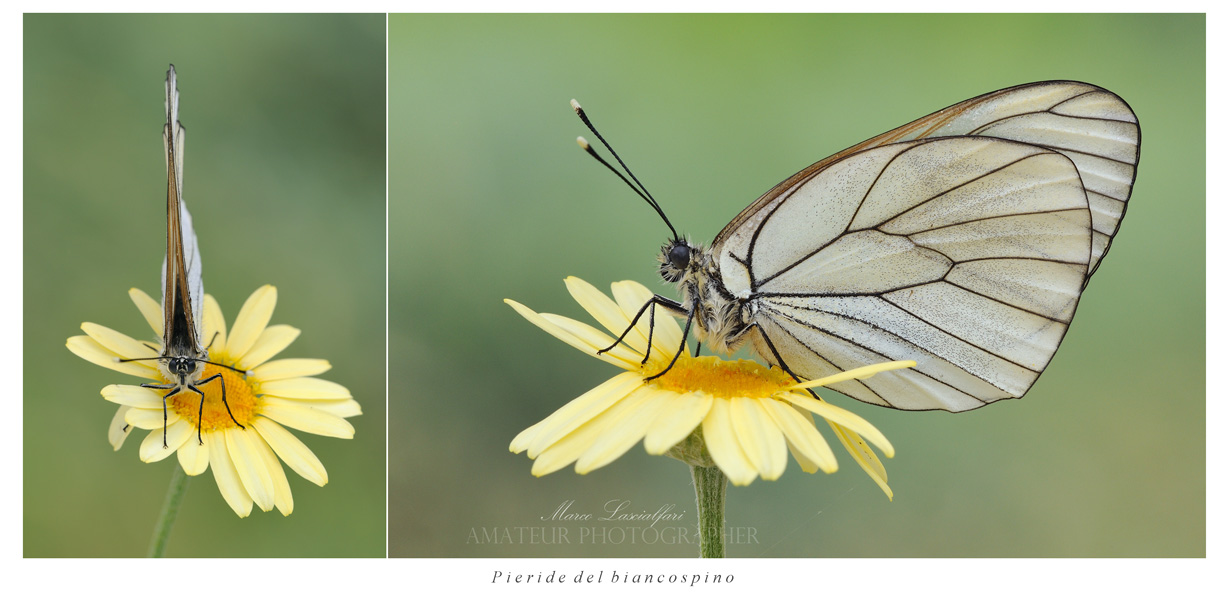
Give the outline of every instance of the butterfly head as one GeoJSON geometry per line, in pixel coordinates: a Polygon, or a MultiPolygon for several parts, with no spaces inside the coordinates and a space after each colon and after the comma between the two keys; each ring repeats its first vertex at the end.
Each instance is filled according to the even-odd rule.
{"type": "Polygon", "coordinates": [[[188,356],[170,356],[164,357],[164,361],[159,361],[161,370],[168,381],[184,383],[197,380],[203,371],[206,364],[204,357],[199,359],[188,356]]]}
{"type": "Polygon", "coordinates": [[[701,254],[701,249],[680,238],[674,238],[662,247],[659,259],[660,263],[660,273],[663,279],[671,283],[679,282],[695,263],[696,258],[701,254]]]}

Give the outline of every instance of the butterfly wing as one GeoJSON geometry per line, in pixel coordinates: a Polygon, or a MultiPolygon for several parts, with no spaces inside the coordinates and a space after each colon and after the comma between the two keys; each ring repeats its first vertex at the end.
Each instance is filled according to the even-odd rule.
{"type": "Polygon", "coordinates": [[[986,94],[954,105],[860,143],[810,166],[776,186],[740,213],[716,238],[715,245],[739,230],[786,191],[845,157],[864,150],[896,142],[945,136],[969,135],[994,137],[1038,145],[1060,152],[1073,161],[1083,182],[1093,218],[1092,261],[1087,277],[1094,272],[1116,233],[1130,197],[1140,154],[1140,130],[1137,119],[1129,105],[1110,91],[1085,83],[1070,81],[1050,81],[1022,85],[986,94]]]}
{"type": "Polygon", "coordinates": [[[167,199],[167,252],[164,260],[162,285],[164,320],[164,336],[163,355],[196,358],[204,357],[202,342],[203,285],[201,274],[201,259],[190,215],[182,199],[183,156],[185,131],[178,118],[179,96],[173,64],[168,71],[166,82],[166,122],[163,135],[166,154],[168,176],[167,199]]]}
{"type": "Polygon", "coordinates": [[[843,155],[779,193],[712,249],[727,291],[750,300],[757,329],[750,335],[757,353],[808,380],[869,364],[893,360],[916,360],[917,367],[832,386],[837,391],[866,402],[909,410],[969,410],[999,399],[1023,396],[1047,365],[1068,328],[1092,263],[1093,217],[1076,163],[1061,153],[1043,147],[987,137],[961,136],[901,142],[843,155]]]}

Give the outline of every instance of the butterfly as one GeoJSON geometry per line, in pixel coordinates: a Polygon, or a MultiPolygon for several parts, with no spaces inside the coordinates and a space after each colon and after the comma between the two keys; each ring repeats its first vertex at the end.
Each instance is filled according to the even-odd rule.
{"type": "MultiPolygon", "coordinates": [[[[1075,81],[1045,81],[1008,88],[966,100],[850,147],[808,167],[781,182],[744,209],[706,247],[682,239],[634,174],[635,187],[579,137],[580,146],[620,177],[658,212],[673,234],[659,255],[661,277],[679,286],[681,301],[657,295],[634,318],[653,317],[657,307],[685,319],[685,330],[725,355],[745,344],[798,380],[811,380],[881,361],[914,360],[917,366],[829,386],[857,400],[898,409],[965,411],[1002,399],[1023,397],[1048,365],[1066,333],[1082,293],[1110,247],[1131,195],[1140,153],[1140,127],[1135,113],[1120,97],[1100,87],[1075,81]]],[[[573,99],[572,106],[586,125],[627,169],[573,99]]]]}
{"type": "MultiPolygon", "coordinates": [[[[211,364],[241,372],[234,367],[208,361],[208,347],[203,344],[203,283],[201,273],[201,256],[192,224],[192,219],[182,198],[183,164],[185,129],[179,121],[179,93],[174,65],[170,65],[165,82],[165,123],[163,133],[167,167],[167,244],[162,273],[163,342],[159,357],[124,360],[156,360],[164,379],[171,382],[166,384],[142,383],[142,387],[168,391],[163,397],[164,424],[163,435],[166,448],[167,401],[173,396],[189,390],[200,396],[200,407],[198,415],[198,442],[202,444],[202,424],[205,395],[199,386],[218,380],[223,404],[233,420],[226,398],[225,384],[221,372],[202,379],[206,364],[211,364]]],[[[235,424],[245,428],[235,420],[235,424]]]]}

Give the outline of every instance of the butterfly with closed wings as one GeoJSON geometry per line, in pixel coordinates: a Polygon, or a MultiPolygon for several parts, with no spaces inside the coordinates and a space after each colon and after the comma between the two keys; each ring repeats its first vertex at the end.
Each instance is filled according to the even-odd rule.
{"type": "MultiPolygon", "coordinates": [[[[850,381],[828,386],[857,400],[898,409],[967,411],[1001,399],[1022,397],[1046,368],[1067,331],[1084,288],[1109,248],[1128,205],[1140,153],[1140,125],[1130,106],[1110,91],[1078,81],[1046,81],[1008,88],[967,100],[872,138],[811,165],[778,184],[737,215],[706,249],[679,236],[658,204],[628,169],[629,181],[580,138],[581,147],[615,173],[655,209],[673,233],[660,254],[660,275],[680,288],[681,301],[655,295],[634,317],[654,319],[657,306],[685,320],[684,330],[726,355],[747,343],[762,357],[799,380],[812,380],[867,364],[914,359],[915,368],[881,373],[869,381],[850,381]]],[[[574,100],[573,109],[622,166],[627,168],[574,100]]]]}
{"type": "MultiPolygon", "coordinates": [[[[220,373],[200,380],[206,364],[212,364],[238,372],[244,372],[228,365],[208,361],[208,347],[203,344],[203,288],[200,253],[190,215],[182,198],[183,160],[185,131],[179,120],[179,94],[175,70],[172,64],[167,72],[165,105],[166,117],[163,134],[167,167],[167,242],[162,275],[163,344],[159,357],[125,359],[121,361],[156,360],[167,384],[142,383],[142,387],[168,391],[163,397],[164,426],[168,416],[166,403],[169,398],[185,391],[192,391],[201,397],[197,423],[198,443],[203,444],[202,428],[205,393],[198,387],[217,380],[221,388],[221,400],[234,424],[245,429],[234,417],[226,400],[225,384],[220,373]]],[[[167,447],[165,425],[163,431],[163,447],[167,447]]]]}

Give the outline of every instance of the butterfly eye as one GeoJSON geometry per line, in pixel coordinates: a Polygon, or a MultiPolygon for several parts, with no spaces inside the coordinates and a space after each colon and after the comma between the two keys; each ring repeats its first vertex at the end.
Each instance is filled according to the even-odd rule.
{"type": "Polygon", "coordinates": [[[686,245],[682,243],[677,243],[671,247],[668,253],[668,259],[671,265],[675,268],[683,271],[689,266],[690,260],[690,248],[686,245]]]}
{"type": "Polygon", "coordinates": [[[683,242],[675,240],[665,246],[660,257],[660,273],[663,279],[669,282],[677,282],[683,277],[690,263],[691,255],[691,248],[683,242]]]}

